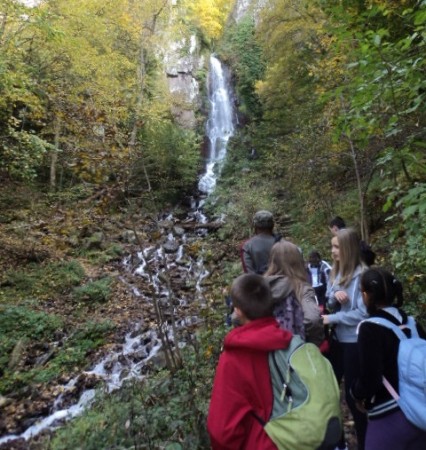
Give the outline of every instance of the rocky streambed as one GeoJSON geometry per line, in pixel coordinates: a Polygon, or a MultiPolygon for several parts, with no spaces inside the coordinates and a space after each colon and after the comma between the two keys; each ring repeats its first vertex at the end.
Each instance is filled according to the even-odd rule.
{"type": "MultiPolygon", "coordinates": [[[[108,303],[100,305],[94,316],[110,319],[117,325],[107,344],[89,356],[86,369],[64,374],[49,385],[41,383],[30,384],[16,396],[12,395],[0,397],[1,419],[0,424],[1,430],[0,449],[28,448],[32,438],[51,431],[79,414],[94,401],[96,390],[112,391],[119,388],[127,381],[141,379],[153,371],[166,366],[167,361],[163,349],[164,338],[174,346],[185,346],[185,335],[203,322],[198,312],[205,304],[203,285],[207,282],[211,269],[206,266],[204,257],[203,238],[207,231],[221,227],[221,221],[209,222],[199,210],[193,210],[181,220],[168,214],[140,228],[136,227],[121,230],[118,239],[125,246],[127,253],[112,265],[98,269],[98,277],[104,269],[116,280],[114,293],[108,303]]],[[[28,357],[33,359],[34,364],[45,364],[58,347],[63,345],[68,336],[58,336],[57,342],[47,344],[28,357]]],[[[71,305],[63,304],[62,312],[66,314],[71,305]]]]}

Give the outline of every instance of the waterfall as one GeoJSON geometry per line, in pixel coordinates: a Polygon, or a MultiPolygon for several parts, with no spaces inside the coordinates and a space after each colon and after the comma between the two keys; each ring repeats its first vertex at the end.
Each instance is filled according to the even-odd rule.
{"type": "MultiPolygon", "coordinates": [[[[48,415],[37,420],[19,435],[10,434],[0,437],[0,446],[5,443],[19,439],[30,439],[47,429],[56,429],[67,421],[79,415],[93,403],[96,392],[94,388],[84,388],[77,398],[69,400],[67,396],[74,388],[80,377],[92,377],[102,383],[107,393],[120,388],[124,382],[133,379],[139,380],[144,378],[146,364],[155,357],[161,349],[161,341],[154,330],[142,328],[136,323],[134,328],[125,335],[123,344],[118,346],[116,350],[110,352],[94,364],[90,370],[83,371],[61,388],[62,392],[56,399],[48,415]]],[[[194,295],[177,298],[181,317],[176,321],[179,329],[198,322],[199,317],[188,315],[186,310],[189,303],[200,296],[202,280],[210,274],[204,267],[203,258],[194,259],[189,255],[183,257],[186,232],[177,232],[172,215],[168,215],[162,222],[167,231],[162,245],[158,249],[154,246],[147,247],[132,257],[136,262],[136,268],[131,267],[130,256],[125,258],[123,263],[129,273],[150,280],[157,295],[163,298],[169,298],[168,286],[163,286],[160,279],[161,273],[174,273],[184,280],[188,278],[194,280],[194,295]],[[146,270],[148,266],[156,273],[151,278],[146,270]]],[[[234,121],[235,113],[230,100],[230,92],[229,75],[215,56],[210,56],[209,89],[210,110],[206,126],[206,134],[209,144],[205,173],[199,181],[199,190],[207,195],[213,191],[225,158],[227,144],[234,131],[234,121]]],[[[187,220],[203,223],[208,220],[198,208],[203,204],[199,204],[190,211],[187,220]]],[[[144,302],[153,301],[128,282],[130,291],[144,302]]],[[[170,342],[174,340],[171,329],[166,329],[170,342]]],[[[202,228],[192,232],[197,236],[203,236],[202,228]]],[[[121,281],[126,282],[122,276],[121,281]]]]}
{"type": "Polygon", "coordinates": [[[208,119],[206,125],[206,135],[208,139],[208,153],[206,161],[206,169],[199,182],[198,188],[203,193],[210,194],[215,189],[217,178],[220,174],[226,154],[227,144],[234,131],[234,121],[235,113],[230,98],[230,89],[229,76],[219,60],[212,54],[210,58],[209,85],[209,94],[210,110],[208,119]]]}

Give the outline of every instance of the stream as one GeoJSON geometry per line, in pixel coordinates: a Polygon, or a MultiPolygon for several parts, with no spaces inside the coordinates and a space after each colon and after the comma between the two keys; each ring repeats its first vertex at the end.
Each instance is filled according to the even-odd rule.
{"type": "MultiPolygon", "coordinates": [[[[159,218],[157,225],[162,230],[163,239],[160,245],[151,245],[136,253],[125,257],[122,262],[125,274],[129,274],[129,279],[140,277],[149,285],[151,294],[144,293],[123,275],[120,280],[126,284],[131,294],[140,298],[142,302],[153,303],[152,291],[157,299],[172,303],[172,313],[175,318],[174,329],[179,330],[199,323],[200,319],[192,314],[189,305],[195,301],[203,303],[202,282],[209,274],[205,267],[202,256],[195,258],[185,252],[185,248],[207,234],[207,228],[197,227],[190,232],[179,226],[171,213],[159,218]],[[189,284],[190,290],[180,290],[178,297],[170,288],[170,278],[189,284]]],[[[54,429],[83,412],[95,400],[96,388],[100,381],[107,392],[111,392],[121,387],[125,381],[144,379],[149,364],[161,358],[161,341],[155,327],[137,322],[125,336],[121,344],[98,361],[88,370],[71,379],[58,390],[58,394],[47,416],[33,421],[20,435],[10,434],[0,438],[0,444],[20,439],[29,439],[48,429],[54,429]]],[[[183,222],[194,222],[202,225],[208,221],[202,210],[205,198],[213,192],[226,156],[226,150],[229,139],[233,135],[236,117],[232,102],[229,74],[216,57],[212,54],[210,61],[208,83],[208,93],[210,105],[209,117],[206,123],[206,136],[209,143],[204,172],[200,176],[198,187],[200,193],[194,197],[187,218],[183,222]]],[[[176,345],[185,345],[184,341],[176,343],[171,324],[167,321],[162,332],[176,345]]]]}

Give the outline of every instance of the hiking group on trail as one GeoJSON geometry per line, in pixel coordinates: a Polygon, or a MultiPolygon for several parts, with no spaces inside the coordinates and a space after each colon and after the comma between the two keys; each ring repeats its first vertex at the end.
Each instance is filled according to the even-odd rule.
{"type": "Polygon", "coordinates": [[[416,321],[401,309],[403,302],[402,284],[388,271],[374,265],[375,255],[370,246],[360,240],[355,230],[347,227],[339,216],[330,221],[332,266],[323,260],[316,250],[310,252],[307,265],[298,246],[274,234],[274,218],[269,211],[261,210],[253,216],[255,235],[241,246],[241,260],[244,274],[234,279],[227,302],[232,309],[232,319],[227,322],[234,327],[226,336],[214,379],[207,422],[211,445],[214,450],[236,449],[255,450],[331,450],[348,448],[342,423],[339,384],[344,381],[345,400],[353,418],[358,450],[422,450],[426,448],[426,333],[416,321]]]}

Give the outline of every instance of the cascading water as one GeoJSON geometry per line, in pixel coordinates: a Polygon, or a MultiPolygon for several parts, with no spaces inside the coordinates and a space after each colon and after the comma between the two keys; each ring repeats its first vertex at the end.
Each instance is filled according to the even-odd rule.
{"type": "MultiPolygon", "coordinates": [[[[60,392],[55,401],[48,416],[36,421],[23,432],[16,435],[10,434],[0,438],[0,444],[17,439],[30,439],[44,430],[56,428],[66,421],[82,413],[95,399],[95,390],[93,386],[82,390],[74,400],[70,402],[70,397],[81,377],[88,378],[93,377],[97,382],[101,381],[108,392],[120,388],[125,381],[142,379],[145,375],[146,366],[161,351],[161,342],[155,330],[135,324],[134,329],[126,334],[123,344],[100,360],[89,370],[72,379],[65,385],[60,387],[60,392]]],[[[189,238],[183,229],[175,225],[175,220],[172,215],[168,215],[155,226],[163,230],[164,237],[160,246],[149,246],[124,260],[123,265],[129,274],[140,277],[149,282],[157,297],[170,300],[171,294],[167,285],[162,284],[161,279],[171,273],[176,278],[183,280],[192,280],[193,290],[188,295],[174,296],[174,313],[180,319],[175,321],[178,328],[184,328],[199,321],[198,317],[193,315],[188,308],[191,302],[197,301],[202,303],[201,283],[209,274],[201,257],[195,258],[184,254],[188,240],[195,241],[201,233],[194,231],[194,236],[189,238]]],[[[209,142],[209,151],[206,163],[206,170],[199,182],[199,191],[208,195],[213,191],[225,157],[227,144],[234,131],[234,112],[230,99],[229,77],[217,58],[211,55],[210,66],[209,98],[211,107],[206,127],[206,132],[209,142]]],[[[187,220],[204,224],[207,220],[203,213],[193,205],[187,220]]],[[[132,294],[146,302],[153,302],[149,294],[145,294],[132,284],[127,282],[123,276],[122,281],[127,284],[132,294]]],[[[170,341],[175,340],[171,328],[164,330],[169,336],[170,341]]]]}
{"type": "Polygon", "coordinates": [[[210,111],[206,126],[206,134],[209,141],[208,151],[205,174],[201,177],[198,187],[201,192],[208,194],[212,193],[216,185],[216,181],[220,173],[226,154],[227,145],[234,132],[234,111],[230,97],[230,91],[229,76],[218,59],[213,55],[210,56],[210,80],[209,91],[210,111]]]}

